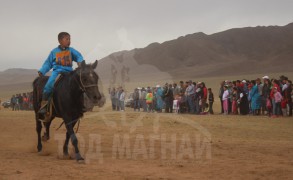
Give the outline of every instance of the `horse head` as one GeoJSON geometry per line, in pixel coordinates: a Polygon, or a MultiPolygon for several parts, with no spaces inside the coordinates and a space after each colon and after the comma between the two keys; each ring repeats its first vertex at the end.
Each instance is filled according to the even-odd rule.
{"type": "Polygon", "coordinates": [[[102,98],[102,94],[100,93],[98,85],[99,77],[94,70],[95,70],[98,64],[98,63],[97,59],[93,64],[86,64],[85,61],[82,61],[80,66],[77,70],[77,72],[79,80],[80,87],[83,91],[88,97],[92,102],[95,105],[100,105],[100,102],[102,98]]]}

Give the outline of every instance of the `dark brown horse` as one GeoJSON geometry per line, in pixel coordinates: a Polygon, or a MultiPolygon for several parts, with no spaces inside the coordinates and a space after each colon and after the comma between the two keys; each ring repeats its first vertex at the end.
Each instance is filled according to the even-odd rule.
{"type": "MultiPolygon", "coordinates": [[[[54,107],[52,113],[51,121],[56,117],[62,118],[66,128],[66,139],[64,144],[63,149],[64,156],[68,156],[68,145],[70,138],[75,150],[75,156],[77,161],[85,160],[81,156],[78,147],[78,141],[75,134],[73,129],[77,121],[82,117],[84,112],[83,108],[84,92],[94,105],[101,105],[100,103],[102,96],[99,91],[98,82],[99,78],[94,69],[97,67],[98,61],[92,64],[86,64],[84,60],[79,67],[73,71],[69,73],[64,74],[60,81],[55,87],[52,95],[54,107]]],[[[41,136],[42,124],[39,119],[42,119],[38,113],[40,107],[42,95],[42,91],[49,77],[45,76],[36,78],[33,83],[33,101],[35,114],[36,124],[36,129],[38,137],[38,143],[37,148],[40,153],[42,150],[42,140],[41,136]]],[[[48,141],[49,137],[49,130],[51,122],[43,123],[46,128],[43,138],[48,141]]]]}

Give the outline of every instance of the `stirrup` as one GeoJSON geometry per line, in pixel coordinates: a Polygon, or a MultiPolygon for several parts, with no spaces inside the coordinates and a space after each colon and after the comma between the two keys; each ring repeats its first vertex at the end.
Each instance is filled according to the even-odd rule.
{"type": "Polygon", "coordinates": [[[41,106],[38,112],[40,114],[44,114],[44,116],[47,112],[48,104],[49,101],[42,101],[41,104],[41,106]]]}

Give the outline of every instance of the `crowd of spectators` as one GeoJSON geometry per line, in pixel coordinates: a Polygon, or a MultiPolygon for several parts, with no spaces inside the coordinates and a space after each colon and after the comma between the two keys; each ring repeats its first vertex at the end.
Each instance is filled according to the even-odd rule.
{"type": "MultiPolygon", "coordinates": [[[[218,93],[221,106],[220,113],[226,115],[230,114],[235,115],[245,115],[249,114],[257,116],[258,115],[265,115],[272,117],[292,116],[292,83],[286,76],[282,76],[278,79],[270,79],[268,75],[261,78],[257,78],[253,80],[241,79],[243,80],[225,80],[220,83],[219,93],[218,93]]],[[[205,82],[194,82],[191,80],[187,81],[181,81],[178,83],[167,83],[162,87],[159,85],[152,87],[135,88],[131,94],[131,106],[134,111],[152,112],[181,113],[187,113],[200,115],[207,114],[214,114],[213,106],[214,100],[214,94],[211,88],[207,88],[205,82]]],[[[112,104],[112,109],[116,111],[125,111],[125,102],[126,94],[122,87],[109,89],[109,92],[112,104]]]]}

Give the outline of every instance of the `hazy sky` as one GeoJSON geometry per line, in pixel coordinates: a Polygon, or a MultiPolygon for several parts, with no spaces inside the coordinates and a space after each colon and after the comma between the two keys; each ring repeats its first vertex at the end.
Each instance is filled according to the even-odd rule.
{"type": "Polygon", "coordinates": [[[0,71],[10,68],[32,68],[37,69],[41,66],[51,50],[58,45],[57,34],[62,31],[70,32],[72,41],[71,46],[81,52],[87,61],[91,61],[102,58],[116,51],[144,47],[153,42],[162,42],[176,38],[180,36],[197,32],[202,32],[210,34],[235,27],[278,25],[283,26],[293,21],[293,0],[143,0],[45,0],[0,0],[0,50],[1,48],[0,58],[1,64],[0,71]]]}

